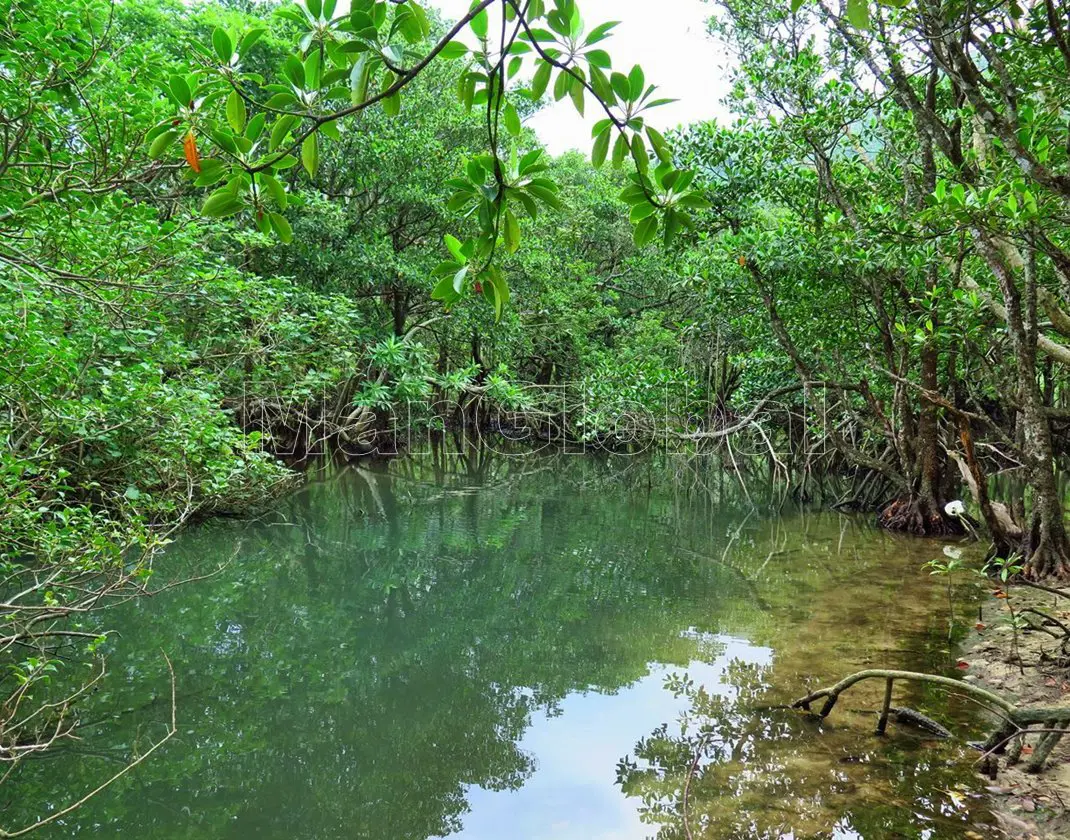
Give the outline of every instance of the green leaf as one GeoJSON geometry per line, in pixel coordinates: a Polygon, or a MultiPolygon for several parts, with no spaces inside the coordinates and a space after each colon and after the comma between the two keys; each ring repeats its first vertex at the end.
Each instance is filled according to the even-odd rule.
{"type": "Polygon", "coordinates": [[[288,108],[297,103],[297,98],[292,93],[286,92],[279,92],[270,97],[265,104],[267,108],[283,109],[288,108]]]}
{"type": "Polygon", "coordinates": [[[481,292],[485,300],[495,307],[496,313],[498,306],[497,294],[488,274],[486,281],[481,283],[481,292]]]}
{"type": "Polygon", "coordinates": [[[524,175],[532,169],[540,160],[543,154],[542,149],[533,149],[522,156],[519,163],[518,172],[520,175],[524,175]]]}
{"type": "Polygon", "coordinates": [[[609,53],[604,50],[598,49],[587,51],[584,56],[589,64],[602,69],[609,69],[611,66],[611,59],[609,53]]]}
{"type": "Polygon", "coordinates": [[[613,28],[619,25],[619,22],[614,21],[612,22],[607,22],[593,28],[587,37],[584,46],[590,46],[605,39],[613,28]]]}
{"type": "Polygon", "coordinates": [[[712,205],[710,201],[703,197],[695,193],[688,193],[680,198],[678,202],[680,206],[690,209],[700,210],[710,208],[712,205]]]}
{"type": "Polygon", "coordinates": [[[245,137],[254,142],[259,139],[263,131],[267,116],[263,113],[259,113],[250,120],[245,131],[245,137]]]}
{"type": "Polygon", "coordinates": [[[271,225],[278,234],[281,241],[287,244],[291,243],[293,239],[293,234],[292,229],[287,219],[282,215],[278,213],[272,212],[270,216],[271,225]]]}
{"type": "Polygon", "coordinates": [[[665,212],[664,227],[664,233],[663,240],[666,245],[670,244],[682,225],[682,219],[675,209],[670,208],[665,212]]]}
{"type": "Polygon", "coordinates": [[[303,141],[301,151],[301,158],[303,166],[311,177],[315,177],[319,162],[318,134],[312,133],[303,141]]]}
{"type": "Polygon", "coordinates": [[[466,173],[470,181],[478,185],[485,182],[486,172],[477,160],[473,159],[467,160],[466,167],[466,173]]]}
{"type": "Polygon", "coordinates": [[[468,258],[464,255],[462,243],[455,237],[447,233],[444,237],[444,241],[447,248],[453,256],[458,265],[465,265],[468,258]]]}
{"type": "Polygon", "coordinates": [[[516,252],[520,246],[521,234],[519,224],[515,216],[510,209],[505,211],[503,222],[503,237],[507,251],[511,254],[516,252]]]}
{"type": "Polygon", "coordinates": [[[321,72],[322,68],[320,55],[318,50],[315,50],[309,54],[304,63],[304,69],[305,87],[309,90],[319,90],[321,83],[321,72]]]}
{"type": "Polygon", "coordinates": [[[229,124],[236,134],[244,132],[247,118],[247,111],[243,100],[237,91],[232,91],[227,98],[226,107],[226,117],[229,124]]]}
{"type": "Polygon", "coordinates": [[[623,164],[624,160],[628,153],[630,147],[626,135],[622,133],[618,134],[613,148],[612,163],[614,168],[619,169],[623,164]]]}
{"type": "Polygon", "coordinates": [[[613,72],[610,78],[610,82],[613,90],[620,99],[626,102],[631,100],[631,88],[629,78],[618,72],[613,72]]]}
{"type": "Polygon", "coordinates": [[[602,100],[608,105],[615,105],[618,99],[608,78],[602,70],[596,66],[592,65],[589,68],[590,82],[595,95],[602,100]]]}
{"type": "Polygon", "coordinates": [[[305,85],[305,76],[303,63],[294,55],[290,55],[285,59],[282,70],[284,74],[291,83],[298,89],[304,89],[305,85]]]}
{"type": "Polygon", "coordinates": [[[607,126],[596,138],[592,152],[591,162],[596,168],[602,166],[608,154],[609,146],[613,133],[611,128],[607,126]]]}
{"type": "Polygon", "coordinates": [[[655,213],[658,208],[647,200],[633,206],[630,213],[630,220],[633,224],[639,222],[655,213]]]}
{"type": "Polygon", "coordinates": [[[664,163],[670,163],[672,159],[672,153],[665,138],[656,130],[648,125],[645,130],[651,145],[659,159],[664,163]]]}
{"type": "Polygon", "coordinates": [[[233,55],[233,44],[228,34],[221,28],[214,28],[212,36],[212,41],[214,49],[221,62],[228,65],[233,55]]]}
{"type": "Polygon", "coordinates": [[[622,191],[619,197],[620,199],[631,206],[648,201],[646,193],[640,185],[633,184],[622,191]]]}
{"type": "Polygon", "coordinates": [[[452,279],[452,284],[454,292],[459,295],[462,293],[464,280],[467,275],[469,270],[469,266],[465,265],[458,270],[454,275],[452,279]]]}
{"type": "Polygon", "coordinates": [[[224,217],[240,211],[244,205],[229,186],[224,186],[207,197],[201,209],[201,213],[206,216],[213,217],[224,217]]]}
{"type": "Polygon", "coordinates": [[[652,215],[645,218],[636,225],[633,232],[633,239],[636,247],[641,248],[648,244],[653,239],[657,232],[658,226],[658,220],[656,215],[652,215]]]}
{"type": "Polygon", "coordinates": [[[183,77],[174,74],[169,81],[169,87],[171,92],[174,97],[183,107],[187,107],[191,105],[191,94],[190,89],[186,81],[183,77]]]}
{"type": "Polygon", "coordinates": [[[520,118],[516,108],[512,103],[507,103],[503,111],[503,117],[506,128],[511,135],[515,137],[519,136],[522,130],[522,126],[520,118]]]}
{"type": "Polygon", "coordinates": [[[267,31],[265,28],[254,28],[242,38],[239,48],[239,53],[244,57],[255,44],[267,31]]]}
{"type": "Polygon", "coordinates": [[[274,151],[283,143],[291,128],[298,122],[298,118],[290,115],[284,115],[277,120],[272,128],[269,144],[269,151],[274,151]]]}
{"type": "Polygon", "coordinates": [[[555,82],[554,91],[554,97],[555,101],[559,101],[565,97],[569,93],[574,79],[565,71],[560,71],[555,82]]]}
{"type": "Polygon", "coordinates": [[[585,106],[585,87],[577,80],[573,78],[570,90],[570,94],[574,105],[578,113],[583,117],[585,106]]]}
{"type": "Polygon", "coordinates": [[[536,220],[538,216],[538,206],[534,199],[523,190],[513,190],[510,194],[520,201],[528,215],[532,220],[536,220]]]}
{"type": "Polygon", "coordinates": [[[319,129],[320,133],[321,133],[328,138],[337,142],[341,140],[340,130],[337,121],[330,121],[322,124],[319,129]]]}
{"type": "Polygon", "coordinates": [[[276,178],[266,173],[261,173],[257,176],[262,187],[273,200],[280,210],[285,210],[288,203],[288,198],[284,187],[276,178]]]}
{"type": "Polygon", "coordinates": [[[371,77],[371,61],[367,55],[361,55],[352,67],[350,74],[351,104],[358,105],[366,101],[371,77]]]}
{"type": "Polygon", "coordinates": [[[171,129],[156,137],[152,142],[147,153],[151,159],[157,159],[162,156],[168,147],[180,136],[180,131],[171,129]]]}
{"type": "Polygon", "coordinates": [[[870,19],[869,0],[847,0],[846,12],[849,21],[856,29],[867,31],[870,27],[870,19]]]}
{"type": "MultiPolygon", "coordinates": [[[[400,91],[382,100],[382,104],[384,112],[387,116],[394,117],[400,113],[401,109],[401,102],[400,91]]],[[[388,90],[394,85],[396,78],[393,73],[387,73],[384,77],[381,88],[381,92],[388,90]]]]}
{"type": "Polygon", "coordinates": [[[273,229],[271,223],[270,216],[267,214],[262,212],[258,212],[255,217],[255,224],[260,232],[265,235],[270,235],[273,229]]]}
{"type": "Polygon", "coordinates": [[[496,320],[500,321],[504,308],[508,304],[510,296],[508,285],[504,278],[498,270],[491,266],[488,272],[488,280],[493,292],[496,316],[496,320]]]}
{"type": "Polygon", "coordinates": [[[649,170],[649,156],[642,135],[637,133],[633,136],[631,145],[632,157],[638,171],[645,175],[649,170]]]}
{"type": "Polygon", "coordinates": [[[643,70],[639,65],[634,65],[628,76],[630,92],[629,101],[636,101],[642,96],[645,86],[645,76],[643,70]]]}
{"type": "Polygon", "coordinates": [[[462,43],[455,41],[449,41],[443,48],[438,55],[445,60],[455,60],[463,57],[468,54],[468,48],[462,43]]]}
{"type": "Polygon", "coordinates": [[[195,186],[210,186],[220,181],[230,173],[230,167],[225,164],[221,161],[212,159],[201,159],[201,172],[194,182],[195,186]]]}
{"type": "Polygon", "coordinates": [[[532,183],[528,185],[527,191],[533,196],[554,209],[561,209],[562,204],[553,191],[543,186],[532,183]]]}
{"type": "Polygon", "coordinates": [[[432,291],[431,295],[432,299],[446,302],[448,304],[453,302],[460,296],[454,290],[452,276],[445,276],[436,285],[432,291]]]}
{"type": "Polygon", "coordinates": [[[482,40],[486,38],[488,33],[489,17],[486,9],[483,9],[471,20],[470,25],[473,32],[478,38],[482,40]]]}
{"type": "Polygon", "coordinates": [[[541,61],[538,66],[534,74],[531,85],[531,95],[533,100],[538,100],[545,94],[552,72],[552,65],[545,61],[541,61]]]}

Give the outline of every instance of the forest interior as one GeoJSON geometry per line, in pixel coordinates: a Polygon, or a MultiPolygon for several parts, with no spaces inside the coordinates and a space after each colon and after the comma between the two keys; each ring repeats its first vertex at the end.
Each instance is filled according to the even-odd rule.
{"type": "MultiPolygon", "coordinates": [[[[168,560],[187,535],[221,521],[254,521],[287,502],[326,461],[356,469],[476,435],[514,450],[707,459],[751,502],[768,486],[780,506],[832,512],[893,538],[889,554],[938,553],[912,567],[957,619],[943,667],[827,660],[771,708],[820,728],[845,690],[875,685],[880,736],[891,720],[945,728],[917,710],[892,707],[893,691],[949,691],[988,711],[981,744],[965,761],[980,785],[1039,774],[1050,786],[997,823],[991,836],[1059,836],[1070,824],[1058,794],[1069,792],[1070,541],[1066,517],[1070,455],[1070,3],[1052,0],[703,0],[704,78],[727,56],[723,112],[671,128],[658,119],[678,83],[651,62],[615,64],[615,20],[587,20],[584,0],[474,0],[456,20],[427,0],[0,0],[0,657],[0,815],[0,836],[74,836],[77,811],[108,788],[128,784],[182,738],[183,671],[168,640],[140,652],[166,671],[159,726],[62,799],[43,796],[39,769],[80,742],[94,699],[125,678],[108,667],[115,650],[144,645],[108,624],[113,610],[144,610],[244,568],[240,542],[191,568],[168,560]],[[589,149],[555,152],[532,120],[568,106],[589,126],[589,149]]],[[[690,739],[658,838],[731,837],[690,801],[713,736],[690,739]]],[[[675,692],[700,708],[714,701],[681,682],[675,692]]],[[[811,835],[878,838],[946,835],[826,832],[811,835]]],[[[627,14],[673,16],[669,0],[627,14]]],[[[369,482],[367,510],[391,507],[369,482]]]]}

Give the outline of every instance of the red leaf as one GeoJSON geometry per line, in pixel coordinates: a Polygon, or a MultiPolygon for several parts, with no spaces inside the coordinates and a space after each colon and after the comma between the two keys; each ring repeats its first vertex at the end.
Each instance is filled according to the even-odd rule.
{"type": "Polygon", "coordinates": [[[197,148],[195,135],[191,129],[186,135],[183,142],[183,148],[186,161],[195,173],[200,174],[201,170],[200,156],[197,148]]]}
{"type": "Polygon", "coordinates": [[[965,670],[969,669],[970,665],[967,661],[959,659],[956,663],[956,667],[961,670],[965,670]]]}

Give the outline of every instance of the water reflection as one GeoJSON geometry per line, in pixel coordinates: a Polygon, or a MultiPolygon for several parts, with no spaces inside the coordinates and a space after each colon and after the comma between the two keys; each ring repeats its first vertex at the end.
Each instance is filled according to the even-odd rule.
{"type": "MultiPolygon", "coordinates": [[[[982,816],[966,807],[945,814],[946,793],[972,781],[958,745],[927,745],[901,734],[882,742],[868,736],[873,718],[844,710],[820,732],[796,716],[772,709],[810,684],[865,665],[940,670],[948,665],[945,591],[918,570],[940,547],[875,532],[865,519],[754,508],[712,464],[654,458],[494,458],[410,459],[363,469],[327,469],[258,523],[216,523],[187,534],[166,558],[167,574],[193,573],[235,556],[222,574],[108,616],[123,634],[112,646],[110,681],[83,712],[92,723],[86,740],[55,758],[27,765],[5,819],[9,826],[64,803],[111,771],[163,728],[168,681],[158,650],[169,652],[179,679],[179,737],[150,762],[44,836],[188,838],[582,838],[823,836],[922,837],[935,825],[948,838],[982,816]],[[690,775],[688,825],[681,820],[683,791],[690,775]]],[[[940,717],[969,721],[974,711],[921,687],[905,703],[940,717]]],[[[852,703],[872,710],[877,701],[860,691],[852,703]]]]}

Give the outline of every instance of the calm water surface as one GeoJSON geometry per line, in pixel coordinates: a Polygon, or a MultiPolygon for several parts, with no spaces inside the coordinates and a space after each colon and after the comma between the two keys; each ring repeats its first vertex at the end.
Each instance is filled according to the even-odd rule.
{"type": "MultiPolygon", "coordinates": [[[[171,656],[178,682],[179,734],[149,761],[42,837],[305,838],[636,840],[643,838],[954,838],[987,823],[964,742],[937,743],[895,727],[885,740],[872,736],[879,685],[846,695],[824,725],[773,707],[862,666],[954,672],[947,586],[919,569],[943,544],[884,535],[863,518],[773,508],[751,486],[748,498],[711,462],[664,458],[500,457],[474,452],[466,457],[412,458],[367,468],[327,468],[257,523],[214,523],[187,532],[159,564],[163,575],[199,574],[229,559],[222,573],[116,610],[105,623],[122,634],[109,642],[109,678],[83,711],[85,740],[25,767],[4,815],[7,826],[44,815],[100,781],[165,731],[170,688],[161,650],[171,656]]],[[[905,686],[897,699],[973,736],[980,722],[965,700],[905,686]]],[[[968,620],[968,597],[955,592],[956,609],[968,620]]]]}

